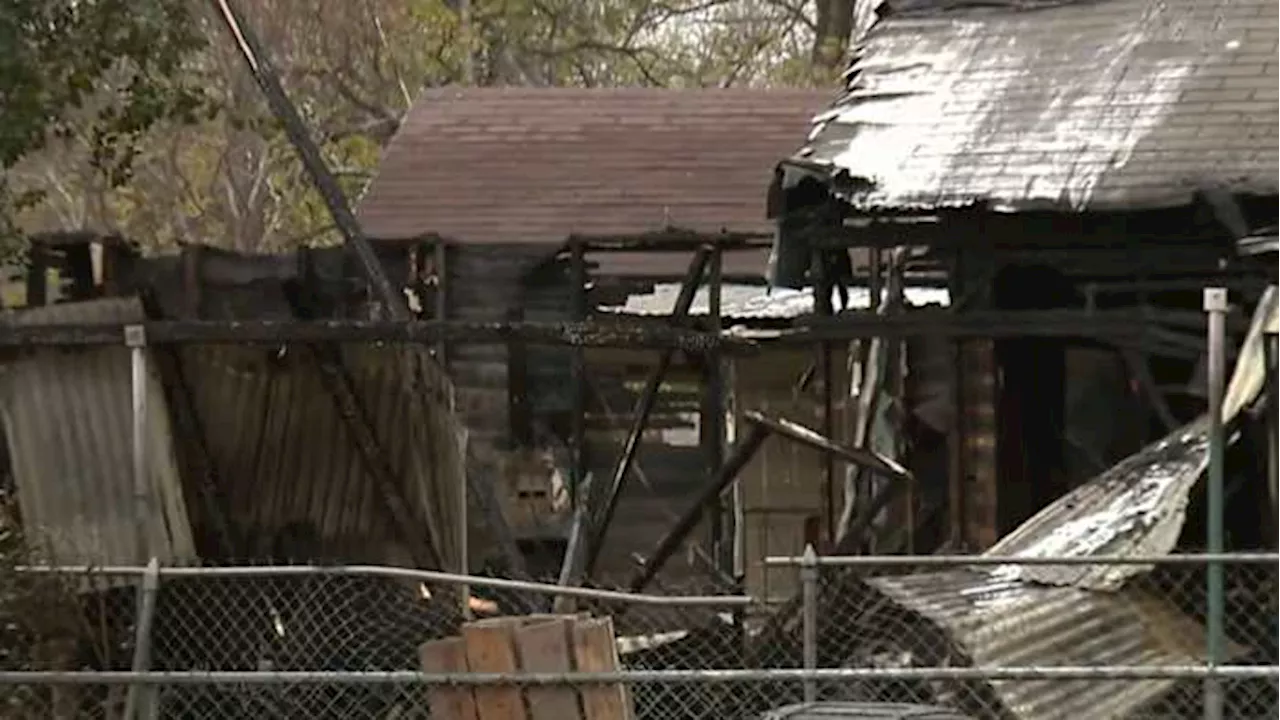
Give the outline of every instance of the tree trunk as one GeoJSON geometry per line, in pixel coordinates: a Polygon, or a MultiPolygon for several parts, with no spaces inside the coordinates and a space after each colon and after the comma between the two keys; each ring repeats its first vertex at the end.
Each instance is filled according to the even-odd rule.
{"type": "Polygon", "coordinates": [[[816,18],[814,42],[811,52],[811,59],[815,66],[831,69],[836,69],[844,62],[853,29],[854,17],[857,0],[816,0],[816,18]]]}

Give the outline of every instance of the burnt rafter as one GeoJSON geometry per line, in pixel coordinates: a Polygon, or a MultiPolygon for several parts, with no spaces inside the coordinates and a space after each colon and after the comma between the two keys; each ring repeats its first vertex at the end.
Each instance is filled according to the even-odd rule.
{"type": "Polygon", "coordinates": [[[746,433],[733,445],[722,463],[709,478],[696,498],[659,542],[629,583],[631,592],[640,592],[649,584],[701,520],[706,510],[737,477],[771,435],[776,435],[848,461],[872,468],[894,480],[875,502],[866,508],[851,525],[849,535],[862,533],[875,515],[886,505],[891,498],[913,480],[912,474],[896,462],[872,451],[847,447],[804,426],[782,418],[774,418],[757,411],[747,411],[742,415],[748,426],[746,433]]]}
{"type": "MultiPolygon", "coordinates": [[[[198,344],[277,345],[298,342],[325,342],[434,344],[443,341],[453,345],[505,344],[518,339],[528,344],[563,346],[663,349],[672,348],[698,354],[722,346],[750,352],[753,342],[655,323],[575,322],[513,322],[328,320],[188,321],[152,321],[145,324],[149,344],[198,344]]],[[[14,325],[0,322],[0,347],[124,345],[124,325],[14,325]]]]}

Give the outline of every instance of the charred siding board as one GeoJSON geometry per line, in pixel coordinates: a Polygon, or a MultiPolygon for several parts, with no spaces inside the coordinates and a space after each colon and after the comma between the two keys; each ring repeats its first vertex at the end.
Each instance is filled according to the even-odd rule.
{"type": "MultiPolygon", "coordinates": [[[[132,391],[130,351],[122,346],[65,351],[43,348],[6,365],[0,378],[5,431],[25,526],[59,563],[139,565],[147,560],[138,556],[132,449],[132,391]]],[[[148,378],[150,506],[148,525],[151,554],[162,561],[189,560],[196,554],[174,450],[163,388],[153,370],[148,378]]],[[[25,324],[123,323],[143,320],[141,305],[135,300],[114,299],[36,308],[14,316],[9,322],[25,324]]]]}
{"type": "MultiPolygon", "coordinates": [[[[409,553],[396,536],[373,483],[315,367],[297,353],[227,346],[185,347],[183,355],[196,407],[207,429],[209,447],[231,505],[231,518],[257,556],[315,556],[398,565],[409,565],[409,553]]],[[[450,387],[446,378],[424,362],[425,387],[416,388],[422,400],[411,399],[405,369],[410,351],[369,346],[348,346],[343,352],[358,394],[370,414],[375,431],[424,533],[434,526],[446,564],[456,563],[456,494],[463,469],[456,428],[448,411],[450,387]]]]}

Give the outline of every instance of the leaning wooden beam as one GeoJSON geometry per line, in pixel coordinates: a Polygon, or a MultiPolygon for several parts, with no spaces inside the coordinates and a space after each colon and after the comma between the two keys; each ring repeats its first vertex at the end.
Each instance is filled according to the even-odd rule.
{"type": "Polygon", "coordinates": [[[660,541],[645,563],[628,584],[632,592],[640,592],[651,582],[665,564],[677,551],[702,518],[705,508],[728,487],[761,447],[771,432],[770,427],[751,421],[746,434],[734,444],[721,467],[704,486],[698,496],[676,523],[660,541]]]}
{"type": "Polygon", "coordinates": [[[755,411],[748,411],[744,415],[750,422],[766,427],[773,433],[816,450],[838,457],[848,462],[871,469],[895,480],[909,482],[913,480],[911,472],[891,458],[867,449],[852,448],[834,441],[809,428],[786,419],[767,417],[755,411]]]}
{"type": "MultiPolygon", "coordinates": [[[[374,429],[369,412],[356,390],[355,383],[343,360],[340,347],[324,343],[309,343],[301,346],[319,372],[323,387],[330,396],[366,472],[375,485],[379,498],[399,538],[403,542],[416,566],[420,568],[444,568],[443,559],[433,538],[437,536],[431,528],[425,528],[414,518],[406,493],[381,444],[374,429]]],[[[286,293],[292,312],[304,317],[308,309],[303,289],[296,287],[286,287],[286,293]]]]}
{"type": "MultiPolygon", "coordinates": [[[[674,350],[668,348],[660,354],[657,362],[651,370],[633,413],[633,421],[622,451],[613,469],[603,504],[597,516],[591,518],[592,531],[591,540],[585,549],[586,555],[582,573],[589,577],[593,572],[639,446],[639,442],[656,401],[663,380],[674,357],[674,350]]],[[[690,264],[670,318],[673,325],[687,317],[710,255],[710,248],[700,247],[690,264]]]]}
{"type": "Polygon", "coordinates": [[[374,482],[380,498],[400,538],[406,545],[416,565],[421,568],[444,568],[443,561],[431,538],[432,533],[415,522],[407,499],[370,422],[369,414],[354,387],[354,383],[342,360],[338,349],[332,346],[306,345],[306,351],[312,356],[326,390],[331,396],[345,427],[350,434],[365,470],[374,482]]]}
{"type": "MultiPolygon", "coordinates": [[[[206,429],[198,411],[191,386],[188,381],[179,348],[163,346],[151,349],[169,403],[178,436],[186,440],[184,458],[193,465],[191,469],[202,516],[214,536],[219,551],[224,558],[246,557],[230,520],[231,504],[224,491],[218,470],[208,445],[206,429]]],[[[144,310],[148,317],[156,317],[161,310],[153,292],[143,292],[141,299],[144,310]]]]}
{"type": "MultiPolygon", "coordinates": [[[[755,343],[690,329],[672,327],[657,323],[552,322],[380,321],[350,320],[276,321],[178,321],[145,322],[145,330],[149,344],[232,344],[277,345],[296,342],[326,342],[434,344],[443,340],[453,345],[507,344],[513,338],[540,345],[657,349],[673,348],[698,355],[717,348],[751,351],[755,343]]],[[[0,322],[0,347],[124,345],[124,326],[104,324],[72,325],[16,325],[0,322]]]]}
{"type": "Polygon", "coordinates": [[[1121,354],[1130,373],[1141,391],[1147,398],[1166,432],[1171,432],[1180,426],[1166,399],[1159,389],[1150,369],[1149,360],[1144,354],[1132,349],[1125,349],[1121,354]]]}
{"type": "Polygon", "coordinates": [[[391,284],[376,254],[352,212],[343,190],[324,162],[319,148],[311,137],[297,110],[287,96],[268,53],[264,51],[256,35],[232,0],[211,0],[215,14],[225,23],[235,45],[299,156],[306,171],[325,203],[334,223],[361,263],[367,279],[392,319],[405,320],[411,317],[405,299],[391,284]]]}

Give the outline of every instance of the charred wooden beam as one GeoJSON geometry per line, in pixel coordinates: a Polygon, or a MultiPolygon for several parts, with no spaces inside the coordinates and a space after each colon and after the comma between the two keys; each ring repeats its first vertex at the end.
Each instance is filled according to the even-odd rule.
{"type": "MultiPolygon", "coordinates": [[[[593,572],[622,492],[634,461],[640,440],[658,396],[663,380],[675,354],[673,349],[666,349],[659,356],[657,362],[651,370],[633,413],[633,421],[622,451],[613,469],[604,502],[593,522],[591,541],[587,545],[583,573],[587,578],[593,572]]],[[[710,255],[710,248],[700,247],[691,261],[670,319],[673,325],[687,317],[710,255]]]]}
{"type": "MultiPolygon", "coordinates": [[[[879,315],[868,312],[841,313],[828,319],[818,317],[808,318],[793,330],[777,332],[776,339],[786,342],[809,343],[825,340],[845,340],[863,337],[902,338],[916,336],[959,338],[1047,337],[1128,338],[1140,337],[1155,331],[1180,331],[1203,332],[1205,322],[1201,314],[1174,311],[1138,310],[1088,310],[1072,309],[1037,310],[977,310],[954,313],[946,309],[921,309],[892,315],[879,315]]],[[[1247,327],[1244,316],[1235,314],[1229,322],[1229,328],[1243,332],[1247,327]]]]}
{"type": "Polygon", "coordinates": [[[660,541],[646,561],[644,567],[639,570],[629,583],[631,592],[641,592],[656,576],[665,564],[677,551],[702,518],[705,508],[733,482],[763,444],[772,431],[766,426],[753,421],[759,415],[748,413],[749,428],[744,436],[734,444],[720,468],[704,486],[698,496],[675,524],[660,541]]]}
{"type": "Polygon", "coordinates": [[[296,109],[286,94],[268,53],[263,49],[254,31],[244,20],[244,16],[232,0],[211,0],[215,14],[224,22],[236,47],[263,93],[273,113],[281,123],[288,138],[297,152],[308,175],[322,197],[333,220],[349,247],[354,251],[371,286],[392,319],[407,320],[410,315],[405,299],[389,280],[380,261],[351,210],[344,191],[326,165],[320,152],[296,109]]]}
{"type": "Polygon", "coordinates": [[[877,472],[891,479],[903,482],[913,482],[913,475],[909,470],[894,460],[872,450],[848,447],[798,423],[783,418],[773,418],[754,412],[748,412],[747,417],[753,423],[765,427],[775,434],[797,443],[877,472]]]}
{"type": "MultiPolygon", "coordinates": [[[[185,457],[193,466],[196,496],[199,500],[202,518],[209,526],[222,557],[232,559],[246,557],[243,545],[231,522],[231,502],[224,492],[220,474],[208,444],[206,428],[197,408],[194,394],[184,368],[179,348],[172,346],[159,346],[151,349],[165,392],[166,399],[171,409],[177,436],[184,439],[185,457]]],[[[159,317],[161,313],[159,303],[150,290],[141,295],[142,306],[147,317],[159,317]]]]}
{"type": "MultiPolygon", "coordinates": [[[[570,496],[576,506],[578,488],[584,483],[587,470],[586,451],[586,408],[588,395],[586,357],[582,347],[578,346],[573,349],[571,365],[570,431],[569,435],[570,465],[570,496]]],[[[571,319],[576,322],[586,322],[588,315],[588,273],[585,256],[585,246],[578,241],[571,244],[570,276],[571,296],[571,319]]]]}
{"type": "Polygon", "coordinates": [[[772,233],[755,233],[727,232],[709,233],[673,227],[648,233],[605,235],[575,235],[569,238],[569,245],[580,244],[588,251],[603,252],[693,252],[706,245],[712,245],[724,249],[762,248],[771,246],[773,238],[772,233]]]}
{"type": "Polygon", "coordinates": [[[1165,397],[1159,390],[1151,371],[1148,358],[1143,354],[1134,350],[1126,349],[1121,354],[1127,366],[1131,376],[1137,383],[1142,392],[1147,398],[1166,432],[1171,432],[1180,426],[1165,397]]]}
{"type": "MultiPolygon", "coordinates": [[[[48,301],[48,291],[47,282],[50,251],[43,245],[32,243],[28,250],[26,280],[26,307],[34,307],[46,305],[48,301]]],[[[120,336],[123,343],[123,329],[120,336]]]]}
{"type": "MultiPolygon", "coordinates": [[[[394,528],[416,565],[421,568],[444,568],[443,559],[434,541],[431,529],[421,527],[415,520],[401,482],[391,464],[374,428],[370,414],[356,390],[355,383],[342,357],[340,347],[329,343],[307,343],[302,346],[320,373],[321,380],[356,448],[363,467],[375,484],[379,498],[394,528]]],[[[295,314],[304,318],[308,313],[305,292],[294,284],[286,284],[286,296],[295,314]]]]}
{"type": "MultiPolygon", "coordinates": [[[[718,468],[723,462],[725,434],[725,393],[722,355],[713,351],[706,355],[702,364],[703,390],[700,407],[700,441],[708,472],[718,468]]],[[[710,506],[710,548],[718,570],[731,572],[733,565],[732,525],[724,523],[726,515],[722,497],[716,497],[710,506]]],[[[721,248],[714,248],[707,266],[708,306],[708,327],[722,328],[722,316],[723,254],[721,248]]]]}
{"type": "MultiPolygon", "coordinates": [[[[652,323],[555,322],[381,321],[359,320],[263,321],[197,321],[177,320],[149,322],[145,324],[149,344],[193,344],[278,345],[292,343],[326,342],[431,344],[443,340],[453,344],[505,344],[517,337],[529,344],[640,349],[676,349],[697,355],[722,346],[734,350],[751,350],[755,343],[688,329],[652,323]]],[[[59,325],[16,325],[0,322],[0,347],[123,345],[124,325],[111,324],[59,325]]]]}

